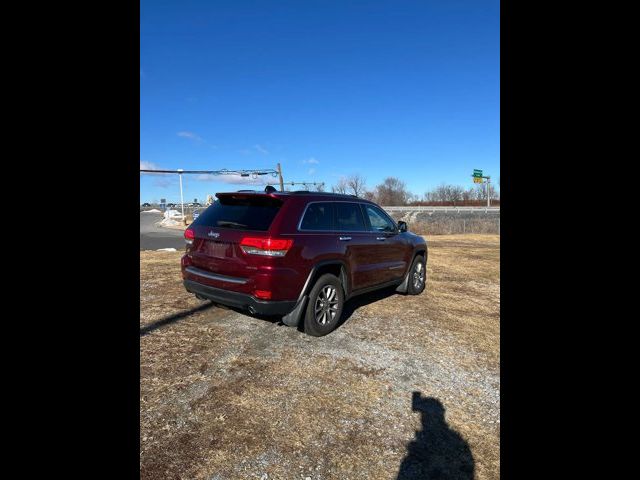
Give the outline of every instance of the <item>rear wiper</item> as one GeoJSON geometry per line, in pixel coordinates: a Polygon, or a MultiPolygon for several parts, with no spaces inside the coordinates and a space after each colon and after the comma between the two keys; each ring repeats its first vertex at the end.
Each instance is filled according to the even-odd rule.
{"type": "Polygon", "coordinates": [[[248,226],[247,225],[231,221],[218,220],[217,223],[218,226],[226,226],[240,228],[245,228],[248,226]]]}

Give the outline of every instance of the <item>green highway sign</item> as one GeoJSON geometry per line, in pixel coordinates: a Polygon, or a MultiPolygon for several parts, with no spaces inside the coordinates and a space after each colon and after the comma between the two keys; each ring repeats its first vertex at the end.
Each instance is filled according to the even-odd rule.
{"type": "Polygon", "coordinates": [[[473,177],[482,177],[482,170],[474,169],[473,173],[473,177]]]}

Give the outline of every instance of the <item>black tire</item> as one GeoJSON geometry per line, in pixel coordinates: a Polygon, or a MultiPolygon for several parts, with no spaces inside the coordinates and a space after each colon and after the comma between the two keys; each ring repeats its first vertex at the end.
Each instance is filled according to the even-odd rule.
{"type": "Polygon", "coordinates": [[[304,332],[310,335],[318,337],[326,335],[335,329],[341,317],[344,303],[344,295],[343,288],[338,278],[330,274],[324,274],[317,279],[309,295],[308,303],[304,318],[304,332]],[[323,309],[316,314],[318,308],[323,309]]]}
{"type": "Polygon", "coordinates": [[[424,291],[426,283],[426,263],[424,257],[420,255],[415,257],[408,275],[409,275],[408,282],[407,293],[411,295],[418,295],[424,291]]]}

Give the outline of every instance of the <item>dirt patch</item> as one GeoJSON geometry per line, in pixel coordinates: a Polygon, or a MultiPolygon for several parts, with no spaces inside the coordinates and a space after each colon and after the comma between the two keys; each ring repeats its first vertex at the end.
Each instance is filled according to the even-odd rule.
{"type": "Polygon", "coordinates": [[[353,299],[345,309],[346,321],[331,335],[320,338],[309,337],[294,329],[201,302],[183,290],[179,269],[180,252],[141,252],[141,449],[140,458],[141,478],[239,479],[243,478],[382,479],[439,477],[464,478],[499,479],[499,237],[494,235],[429,236],[427,291],[419,296],[403,296],[388,290],[353,299]]]}

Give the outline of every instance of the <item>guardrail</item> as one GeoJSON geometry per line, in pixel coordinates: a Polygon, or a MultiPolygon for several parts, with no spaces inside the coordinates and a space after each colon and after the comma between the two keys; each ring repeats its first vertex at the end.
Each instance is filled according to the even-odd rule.
{"type": "Polygon", "coordinates": [[[458,207],[450,206],[382,206],[383,209],[389,212],[405,211],[418,212],[466,212],[489,213],[500,213],[500,207],[487,207],[465,206],[458,207]]]}
{"type": "MultiPolygon", "coordinates": [[[[450,212],[457,213],[463,212],[490,213],[500,213],[500,207],[459,206],[461,207],[447,206],[382,206],[383,209],[389,212],[405,211],[414,212],[442,212],[446,213],[450,212]]],[[[204,205],[200,207],[189,207],[185,205],[184,209],[186,213],[191,213],[195,210],[203,210],[207,207],[204,205]]],[[[180,211],[181,209],[179,204],[178,206],[172,209],[180,211]]],[[[154,206],[146,208],[154,208],[159,209],[159,206],[154,206]]]]}

